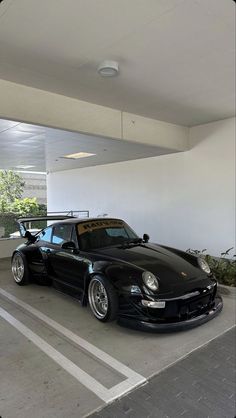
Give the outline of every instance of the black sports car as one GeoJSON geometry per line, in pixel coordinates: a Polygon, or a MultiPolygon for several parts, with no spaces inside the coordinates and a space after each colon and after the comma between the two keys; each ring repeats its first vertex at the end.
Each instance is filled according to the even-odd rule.
{"type": "Polygon", "coordinates": [[[15,250],[12,256],[12,271],[15,282],[19,285],[24,285],[34,278],[44,283],[51,283],[58,289],[80,299],[83,305],[89,305],[95,317],[99,320],[104,322],[113,320],[117,318],[120,323],[140,329],[155,331],[164,331],[186,329],[203,323],[213,318],[221,311],[223,304],[221,297],[217,293],[217,283],[208,265],[204,259],[176,249],[148,242],[149,238],[146,233],[141,239],[123,220],[110,218],[85,219],[57,217],[48,217],[42,219],[57,221],[33,236],[25,227],[27,220],[36,221],[43,218],[23,218],[19,220],[21,234],[28,240],[15,250]]]}

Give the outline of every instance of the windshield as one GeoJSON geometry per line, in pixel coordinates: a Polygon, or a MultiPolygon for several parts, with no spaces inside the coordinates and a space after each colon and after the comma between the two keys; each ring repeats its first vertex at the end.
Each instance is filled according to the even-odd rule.
{"type": "Polygon", "coordinates": [[[89,250],[96,249],[109,246],[118,245],[131,241],[139,238],[132,229],[124,222],[120,220],[110,219],[112,220],[100,220],[96,221],[84,222],[77,225],[78,232],[79,236],[79,245],[82,250],[89,250]]]}

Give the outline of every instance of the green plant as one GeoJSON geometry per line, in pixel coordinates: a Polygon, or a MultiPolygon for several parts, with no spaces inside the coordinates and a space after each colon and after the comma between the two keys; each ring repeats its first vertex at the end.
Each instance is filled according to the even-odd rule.
{"type": "Polygon", "coordinates": [[[230,258],[230,253],[233,249],[233,247],[225,251],[220,254],[220,257],[216,257],[206,254],[207,249],[200,250],[196,250],[188,249],[187,252],[200,256],[204,257],[208,263],[214,275],[219,283],[229,286],[236,286],[236,255],[233,256],[233,258],[230,258]]]}
{"type": "Polygon", "coordinates": [[[10,170],[9,171],[5,170],[4,171],[0,171],[0,208],[1,212],[6,212],[10,211],[9,209],[10,205],[14,202],[15,199],[19,199],[22,196],[23,190],[25,183],[20,175],[10,170]]]}
{"type": "MultiPolygon", "coordinates": [[[[22,177],[16,173],[10,170],[8,171],[0,171],[0,229],[1,237],[8,238],[11,233],[15,232],[19,228],[15,220],[20,217],[41,216],[47,215],[47,209],[46,205],[38,203],[36,198],[25,198],[21,199],[25,184],[22,177]]],[[[27,228],[36,228],[41,229],[46,226],[46,221],[38,221],[32,225],[29,223],[27,228]]]]}
{"type": "Polygon", "coordinates": [[[2,237],[4,238],[8,238],[11,233],[15,232],[18,228],[16,222],[16,214],[7,212],[0,212],[0,227],[3,227],[3,230],[4,232],[2,237]]]}
{"type": "Polygon", "coordinates": [[[33,216],[34,215],[40,216],[41,215],[45,215],[47,214],[47,210],[46,205],[40,204],[38,203],[36,198],[26,198],[22,199],[15,199],[9,207],[11,212],[14,212],[15,214],[19,214],[22,216],[29,215],[33,216]]]}

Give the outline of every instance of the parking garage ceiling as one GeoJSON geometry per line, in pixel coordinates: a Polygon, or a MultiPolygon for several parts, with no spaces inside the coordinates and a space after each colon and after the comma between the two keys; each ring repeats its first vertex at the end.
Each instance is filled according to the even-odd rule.
{"type": "Polygon", "coordinates": [[[231,0],[124,0],[52,0],[48,1],[24,0],[19,1],[3,0],[0,5],[0,78],[94,103],[164,121],[190,126],[233,116],[235,112],[234,89],[235,64],[234,45],[235,19],[235,2],[231,0]],[[97,66],[105,59],[118,60],[120,67],[120,74],[114,78],[102,78],[97,72],[97,66]]]}
{"type": "Polygon", "coordinates": [[[51,172],[86,167],[150,157],[166,154],[170,154],[172,151],[163,147],[151,146],[120,140],[96,136],[84,135],[79,133],[33,125],[0,119],[0,169],[19,171],[42,172],[51,172]],[[92,155],[77,159],[64,157],[76,153],[84,153],[92,155]]]}

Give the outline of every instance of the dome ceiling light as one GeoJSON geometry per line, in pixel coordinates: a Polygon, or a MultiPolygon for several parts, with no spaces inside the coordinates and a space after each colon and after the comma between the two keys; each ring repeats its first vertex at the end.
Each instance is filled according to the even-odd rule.
{"type": "Polygon", "coordinates": [[[119,67],[118,62],[110,60],[104,60],[99,66],[97,70],[100,75],[104,77],[112,77],[118,75],[119,71],[119,67]]]}

